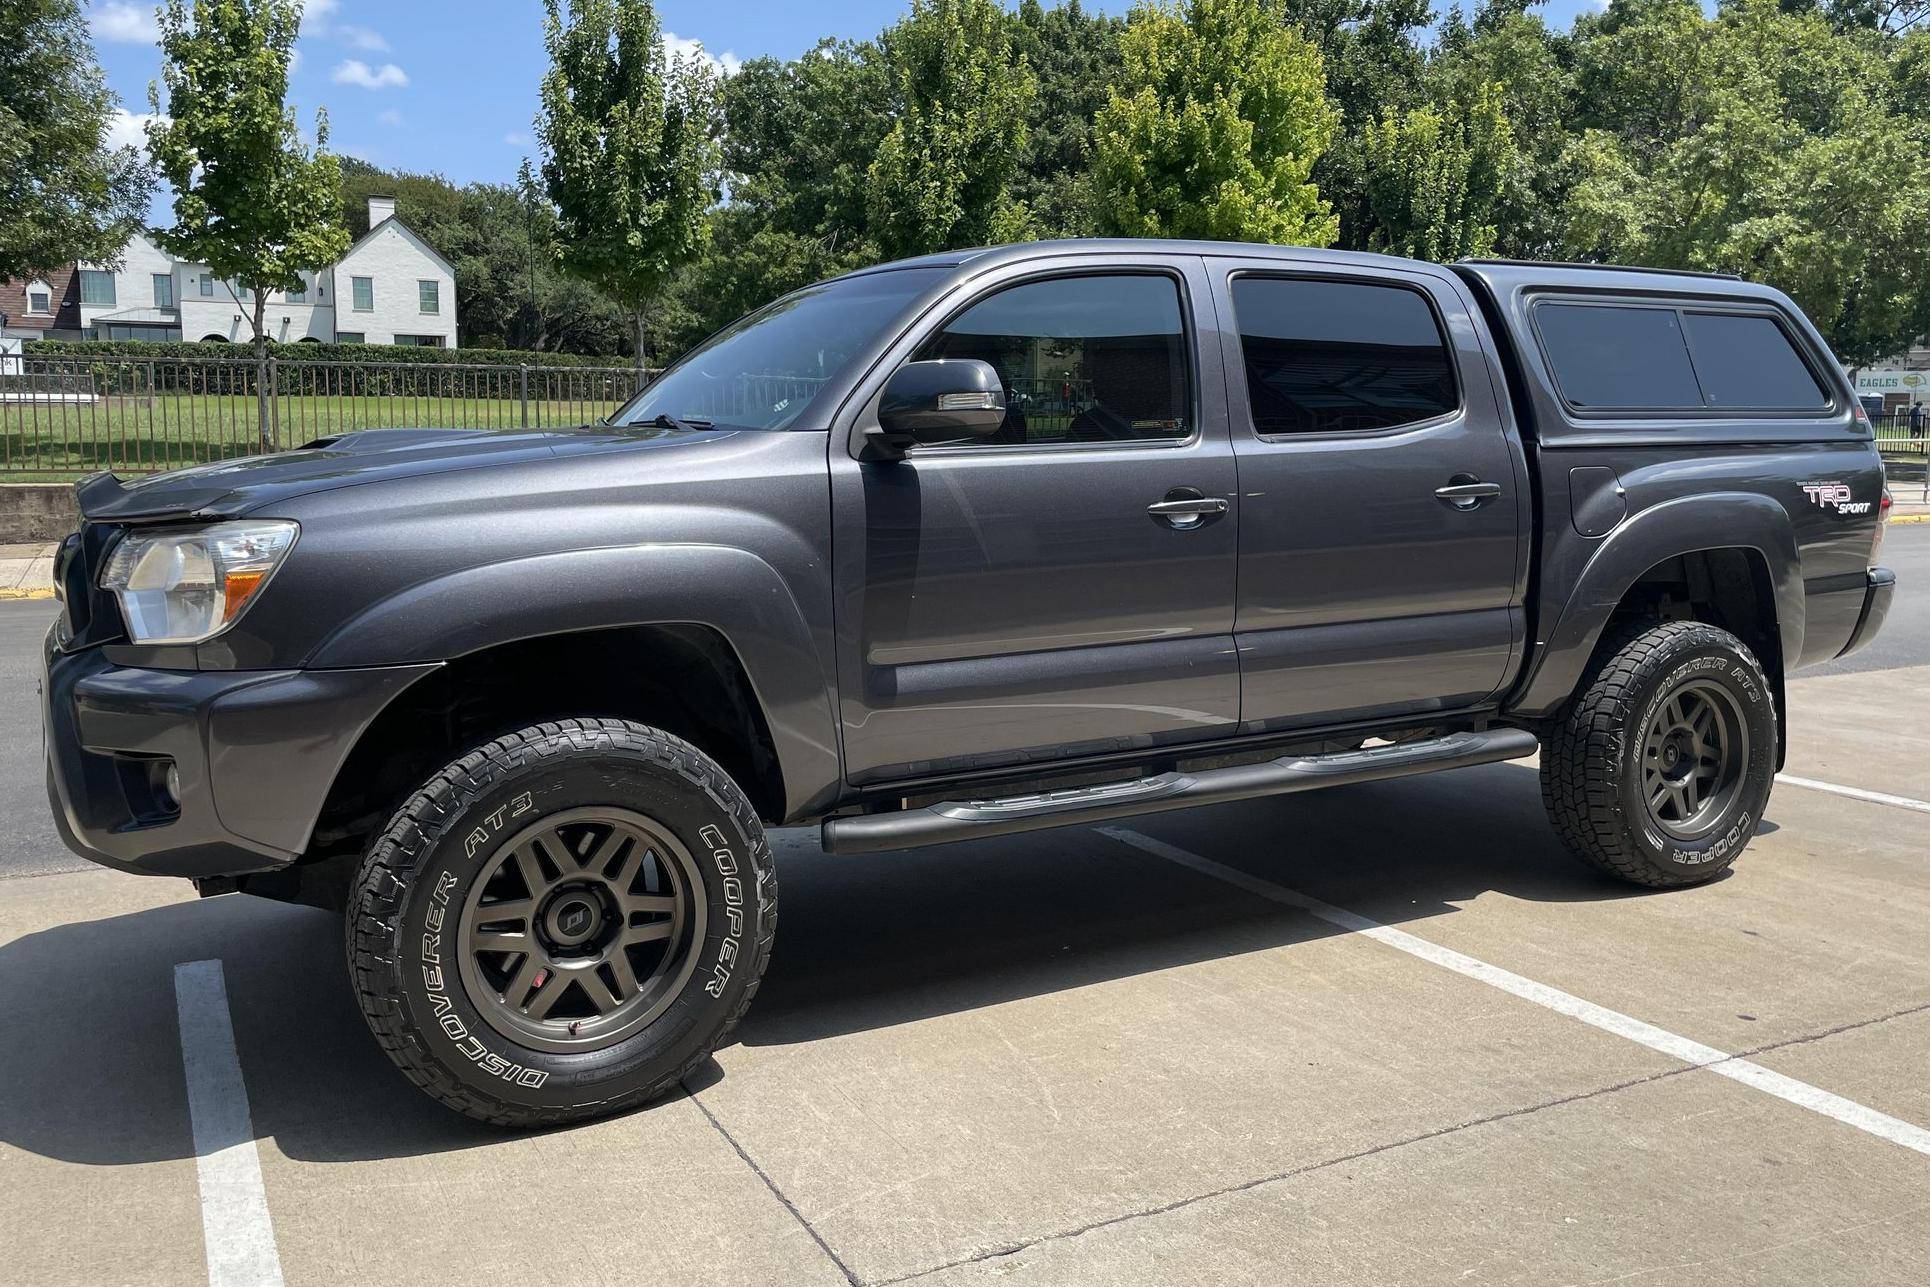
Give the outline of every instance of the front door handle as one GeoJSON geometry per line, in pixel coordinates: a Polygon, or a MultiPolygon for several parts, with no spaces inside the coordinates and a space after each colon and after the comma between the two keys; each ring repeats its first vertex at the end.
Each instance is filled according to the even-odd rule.
{"type": "Polygon", "coordinates": [[[1434,493],[1436,497],[1458,509],[1470,510],[1503,493],[1500,483],[1481,481],[1468,474],[1456,474],[1448,485],[1435,489],[1434,493]]]}
{"type": "Polygon", "coordinates": [[[1207,497],[1194,488],[1175,488],[1163,499],[1148,506],[1147,513],[1177,529],[1184,530],[1199,526],[1209,517],[1226,513],[1230,505],[1225,498],[1207,497]]]}

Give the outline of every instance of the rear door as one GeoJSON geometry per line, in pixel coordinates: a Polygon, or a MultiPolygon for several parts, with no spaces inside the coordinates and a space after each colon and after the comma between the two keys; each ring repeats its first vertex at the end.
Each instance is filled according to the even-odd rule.
{"type": "Polygon", "coordinates": [[[857,782],[923,777],[1196,740],[1231,733],[1238,719],[1239,676],[1232,644],[1236,550],[1233,461],[1227,437],[1218,335],[1196,319],[1213,315],[1198,257],[1081,257],[1010,264],[963,286],[906,336],[856,396],[857,416],[832,452],[841,717],[848,777],[857,782]],[[902,460],[864,459],[863,428],[874,421],[877,388],[904,360],[977,357],[999,370],[1011,411],[992,439],[964,446],[912,448],[902,460]],[[1199,500],[1220,512],[1176,514],[1152,509],[1176,498],[1199,500]]]}
{"type": "Polygon", "coordinates": [[[1472,305],[1450,274],[1320,261],[1208,260],[1224,331],[1230,422],[1240,478],[1240,558],[1235,630],[1243,677],[1242,730],[1253,732],[1475,707],[1502,688],[1522,645],[1528,499],[1524,461],[1504,415],[1501,390],[1472,305]]]}

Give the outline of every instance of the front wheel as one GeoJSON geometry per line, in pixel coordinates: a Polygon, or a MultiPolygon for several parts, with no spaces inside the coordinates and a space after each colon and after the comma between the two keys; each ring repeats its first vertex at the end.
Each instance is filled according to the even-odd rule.
{"type": "Polygon", "coordinates": [[[384,1051],[417,1086],[457,1111],[500,1125],[545,1126],[612,1113],[666,1094],[727,1035],[756,992],[772,946],[776,906],[774,869],[763,831],[745,795],[717,765],[690,744],[646,726],[609,719],[575,719],[536,725],[492,741],[436,772],[402,807],[368,851],[352,894],[347,927],[350,970],[364,1015],[384,1051]]]}
{"type": "Polygon", "coordinates": [[[1771,791],[1777,758],[1777,724],[1773,696],[1760,664],[1739,638],[1701,622],[1678,621],[1630,627],[1602,648],[1593,678],[1562,712],[1541,751],[1541,786],[1549,817],[1569,849],[1590,865],[1637,884],[1659,887],[1701,884],[1729,867],[1755,832],[1771,791]]]}

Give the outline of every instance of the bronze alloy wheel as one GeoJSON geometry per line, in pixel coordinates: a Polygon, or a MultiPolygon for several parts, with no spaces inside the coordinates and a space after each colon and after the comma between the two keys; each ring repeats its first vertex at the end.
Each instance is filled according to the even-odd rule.
{"type": "Polygon", "coordinates": [[[638,812],[601,806],[574,809],[547,817],[508,839],[483,865],[461,910],[457,927],[462,981],[477,1010],[496,1031],[525,1046],[557,1053],[604,1049],[641,1030],[668,1008],[692,973],[705,932],[706,914],[697,868],[686,848],[665,828],[638,812]]]}
{"type": "Polygon", "coordinates": [[[1658,704],[1642,736],[1642,794],[1653,822],[1672,838],[1691,841],[1707,833],[1723,819],[1743,787],[1749,756],[1748,728],[1739,704],[1727,688],[1703,679],[1682,684],[1658,704]]]}

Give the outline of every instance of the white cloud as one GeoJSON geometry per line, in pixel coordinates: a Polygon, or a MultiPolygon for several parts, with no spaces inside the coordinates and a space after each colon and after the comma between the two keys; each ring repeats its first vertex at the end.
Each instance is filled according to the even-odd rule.
{"type": "Polygon", "coordinates": [[[379,114],[378,121],[383,124],[395,128],[401,128],[405,123],[403,115],[398,109],[388,109],[379,114]]]}
{"type": "Polygon", "coordinates": [[[108,0],[92,10],[89,16],[89,24],[95,39],[108,42],[141,44],[157,42],[160,36],[153,7],[120,0],[108,0]]]}
{"type": "Polygon", "coordinates": [[[323,30],[339,8],[339,0],[305,0],[302,13],[302,29],[306,32],[323,30]]]}
{"type": "Polygon", "coordinates": [[[513,131],[504,135],[503,142],[507,145],[513,147],[525,147],[531,144],[533,140],[528,133],[520,131],[513,131]]]}
{"type": "Polygon", "coordinates": [[[384,63],[378,68],[372,68],[366,63],[357,59],[349,59],[337,66],[330,75],[334,83],[354,85],[373,90],[395,87],[405,87],[410,83],[407,74],[395,63],[384,63]]]}
{"type": "Polygon", "coordinates": [[[299,47],[293,47],[290,51],[288,66],[288,74],[293,75],[299,68],[302,61],[302,53],[299,47]]]}
{"type": "Polygon", "coordinates": [[[123,108],[116,107],[108,122],[105,133],[106,146],[115,149],[126,146],[145,149],[146,144],[145,125],[151,121],[168,119],[162,115],[150,113],[132,113],[123,108]]]}
{"type": "Polygon", "coordinates": [[[366,27],[351,25],[345,25],[333,29],[333,35],[354,49],[372,52],[388,52],[391,48],[387,40],[379,33],[366,27]]]}
{"type": "Polygon", "coordinates": [[[681,38],[666,30],[663,35],[663,42],[666,52],[673,58],[697,59],[705,61],[721,76],[733,75],[741,68],[742,60],[733,52],[727,51],[712,57],[705,49],[700,40],[681,38]]]}

